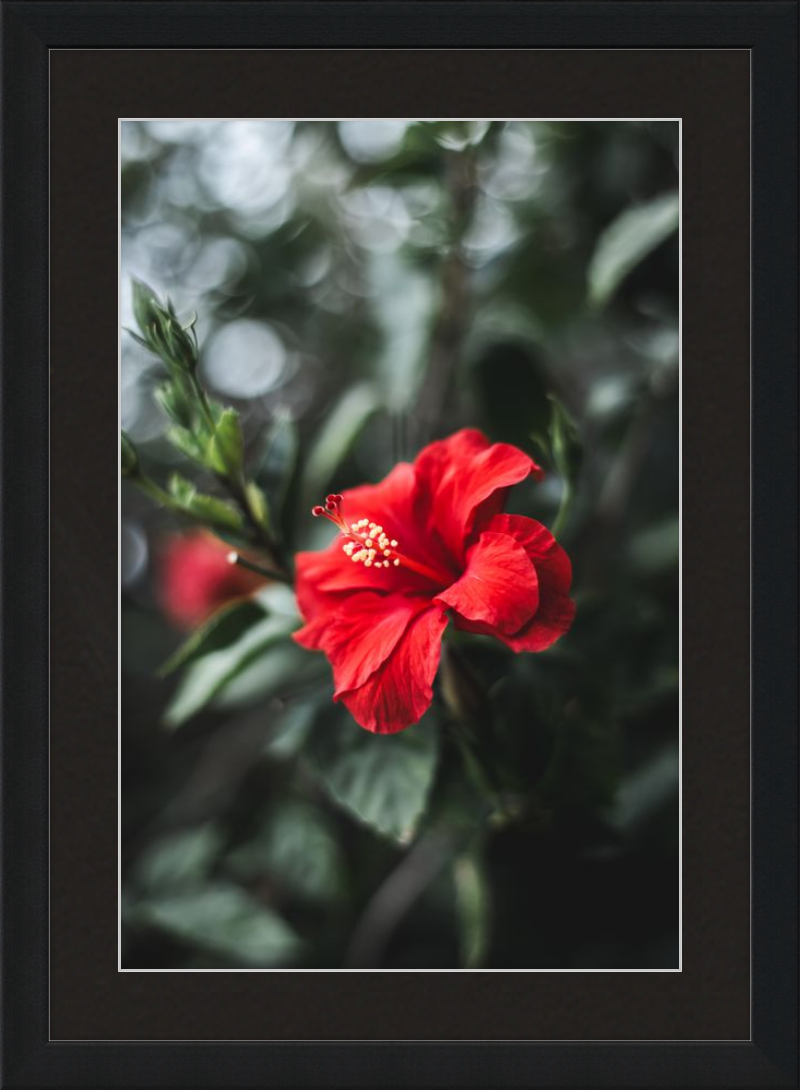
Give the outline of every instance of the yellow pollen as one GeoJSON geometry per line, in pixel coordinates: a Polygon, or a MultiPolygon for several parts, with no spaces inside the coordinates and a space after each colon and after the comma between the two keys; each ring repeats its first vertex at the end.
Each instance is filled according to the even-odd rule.
{"type": "Polygon", "coordinates": [[[400,543],[386,534],[382,525],[366,518],[361,518],[348,524],[343,521],[339,523],[342,533],[346,539],[342,545],[343,552],[353,563],[363,563],[366,568],[376,567],[386,569],[401,566],[401,558],[394,555],[393,551],[400,543]]]}
{"type": "Polygon", "coordinates": [[[436,583],[446,583],[452,575],[441,568],[437,568],[401,553],[394,555],[394,550],[398,548],[399,540],[387,536],[382,525],[367,518],[362,518],[348,524],[344,519],[342,511],[344,496],[337,494],[326,495],[324,505],[316,504],[310,512],[315,517],[324,517],[336,526],[344,538],[342,549],[345,555],[354,563],[362,563],[367,567],[385,568],[402,566],[436,583]]]}

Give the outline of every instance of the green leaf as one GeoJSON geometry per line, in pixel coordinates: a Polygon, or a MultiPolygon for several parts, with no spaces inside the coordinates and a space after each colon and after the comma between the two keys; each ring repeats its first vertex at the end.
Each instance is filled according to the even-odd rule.
{"type": "Polygon", "coordinates": [[[548,431],[548,444],[550,457],[562,480],[562,493],[559,509],[552,527],[553,536],[560,536],[568,517],[582,460],[582,448],[578,438],[576,425],[563,405],[552,395],[548,395],[551,413],[548,431]]]}
{"type": "Polygon", "coordinates": [[[245,485],[245,490],[250,510],[253,516],[259,525],[269,528],[269,510],[266,498],[264,494],[255,482],[250,481],[245,485]]]}
{"type": "Polygon", "coordinates": [[[134,866],[133,875],[138,885],[148,891],[156,893],[182,886],[196,884],[207,876],[220,852],[224,839],[220,830],[212,823],[169,835],[150,845],[134,866]]]}
{"type": "Polygon", "coordinates": [[[461,940],[461,964],[463,969],[475,969],[481,966],[485,958],[489,942],[490,888],[488,878],[482,865],[475,853],[462,854],[455,860],[453,871],[456,893],[456,908],[461,940]]]}
{"type": "Polygon", "coordinates": [[[194,631],[191,635],[170,657],[158,671],[159,676],[164,677],[205,655],[228,646],[238,639],[248,629],[265,618],[265,610],[254,600],[246,600],[234,603],[217,611],[205,624],[194,631]]]}
{"type": "Polygon", "coordinates": [[[134,331],[126,327],[125,330],[134,340],[137,343],[142,347],[149,350],[150,346],[146,340],[134,331]]]}
{"type": "Polygon", "coordinates": [[[239,530],[243,525],[243,519],[239,511],[226,502],[208,495],[196,493],[191,502],[190,509],[194,515],[210,524],[232,530],[239,530]]]}
{"type": "MultiPolygon", "coordinates": [[[[287,639],[281,644],[270,649],[268,654],[254,660],[214,698],[214,706],[221,709],[232,709],[262,703],[275,696],[282,699],[295,695],[311,685],[318,683],[329,668],[323,657],[309,653],[291,640],[287,639]]],[[[296,619],[292,627],[297,625],[296,619]]]]}
{"type": "Polygon", "coordinates": [[[297,623],[284,617],[267,617],[262,621],[248,628],[239,639],[229,646],[205,655],[191,665],[185,674],[164,715],[165,724],[172,727],[178,727],[198,712],[271,648],[284,642],[297,623]]]}
{"type": "Polygon", "coordinates": [[[599,307],[606,303],[629,272],[673,233],[679,226],[679,197],[677,193],[669,193],[626,210],[606,228],[598,240],[588,271],[589,298],[591,303],[599,307]]]}
{"type": "Polygon", "coordinates": [[[363,730],[342,709],[323,717],[312,738],[309,749],[309,759],[321,782],[333,799],[347,811],[385,837],[404,842],[411,839],[425,810],[436,770],[438,751],[438,734],[433,716],[429,713],[417,724],[395,735],[379,735],[363,730]]]}
{"type": "Polygon", "coordinates": [[[227,864],[238,878],[249,881],[265,874],[299,897],[311,901],[328,901],[340,898],[343,888],[343,862],[338,845],[328,821],[320,810],[306,803],[294,801],[286,804],[270,815],[256,835],[228,856],[227,864]]]}
{"type": "Polygon", "coordinates": [[[238,411],[228,408],[223,411],[216,422],[215,431],[208,448],[209,466],[219,473],[233,477],[240,476],[243,466],[244,450],[243,439],[238,411]]]}
{"type": "Polygon", "coordinates": [[[297,958],[302,948],[301,942],[283,919],[234,884],[216,882],[198,888],[142,901],[129,911],[129,920],[160,930],[186,943],[233,959],[238,963],[265,967],[285,964],[297,958]]]}
{"type": "Polygon", "coordinates": [[[169,492],[186,513],[210,524],[230,530],[239,530],[243,524],[241,513],[231,505],[220,499],[198,492],[194,484],[178,474],[173,474],[168,482],[169,492]]]}
{"type": "Polygon", "coordinates": [[[271,732],[264,751],[269,758],[279,761],[292,759],[304,748],[318,710],[318,702],[299,699],[289,703],[280,715],[271,732]]]}
{"type": "Polygon", "coordinates": [[[379,406],[375,389],[369,384],[364,383],[353,387],[345,394],[327,418],[310,453],[304,472],[303,491],[304,502],[308,506],[318,502],[338,468],[355,443],[367,421],[379,406]]]}
{"type": "Polygon", "coordinates": [[[193,420],[193,412],[188,391],[182,388],[177,380],[160,385],[155,392],[155,398],[169,418],[183,428],[191,428],[193,420]]]}
{"type": "Polygon", "coordinates": [[[187,457],[204,465],[205,461],[205,452],[202,445],[191,431],[177,425],[169,428],[166,434],[168,441],[177,449],[187,457]]]}
{"type": "Polygon", "coordinates": [[[581,450],[576,426],[572,418],[563,405],[552,395],[548,395],[551,408],[551,416],[549,430],[551,451],[554,463],[559,473],[567,479],[573,482],[580,464],[581,450]]]}
{"type": "Polygon", "coordinates": [[[126,433],[121,430],[121,472],[123,477],[133,477],[139,472],[139,463],[136,448],[126,433]]]}

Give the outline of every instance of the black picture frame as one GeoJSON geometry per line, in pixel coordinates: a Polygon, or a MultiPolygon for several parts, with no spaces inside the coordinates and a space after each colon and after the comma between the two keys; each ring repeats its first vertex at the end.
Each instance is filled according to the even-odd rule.
{"type": "Polygon", "coordinates": [[[322,3],[68,2],[2,3],[2,236],[1,424],[2,428],[2,719],[3,929],[3,1087],[168,1087],[267,1086],[271,1087],[798,1086],[797,679],[797,543],[798,240],[797,46],[797,2],[560,2],[322,3]],[[49,678],[48,674],[50,536],[59,526],[49,524],[49,414],[59,410],[49,403],[48,52],[55,48],[236,48],[260,43],[275,48],[407,48],[750,49],[752,80],[752,468],[751,537],[752,854],[751,1041],[234,1042],[50,1041],[48,1008],[49,678]]]}

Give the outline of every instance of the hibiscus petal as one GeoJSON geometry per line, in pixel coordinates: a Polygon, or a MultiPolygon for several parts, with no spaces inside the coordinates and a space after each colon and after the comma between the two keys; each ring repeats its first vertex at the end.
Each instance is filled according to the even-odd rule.
{"type": "Polygon", "coordinates": [[[485,531],[469,550],[466,570],[461,578],[435,599],[469,620],[485,624],[509,634],[515,633],[531,620],[539,606],[539,592],[536,571],[523,546],[506,534],[485,531]]]}
{"type": "Polygon", "coordinates": [[[519,632],[512,636],[497,633],[498,637],[515,651],[541,652],[551,646],[558,638],[566,633],[572,625],[576,610],[574,601],[567,597],[557,597],[550,599],[545,599],[533,620],[519,632]]]}
{"type": "MultiPolygon", "coordinates": [[[[331,526],[333,538],[329,547],[321,550],[297,553],[295,560],[297,600],[301,615],[309,621],[319,612],[335,608],[342,595],[358,590],[372,590],[378,593],[406,592],[413,593],[429,586],[428,582],[414,572],[404,568],[367,568],[363,563],[353,563],[341,549],[346,539],[331,526]]],[[[342,512],[348,524],[365,517],[383,524],[390,536],[397,536],[400,528],[414,527],[411,511],[414,476],[413,468],[408,463],[399,463],[380,483],[360,486],[343,493],[342,512]]]]}
{"type": "Polygon", "coordinates": [[[345,519],[348,523],[364,517],[385,525],[388,533],[389,524],[397,524],[399,528],[411,522],[412,505],[415,479],[414,468],[408,463],[401,462],[397,464],[383,480],[375,484],[368,484],[356,487],[343,493],[342,508],[345,519]]]}
{"type": "Polygon", "coordinates": [[[300,552],[295,558],[297,600],[301,614],[308,621],[321,611],[333,609],[344,596],[355,592],[372,590],[377,593],[390,593],[407,589],[411,591],[418,589],[419,578],[413,573],[393,568],[388,569],[373,567],[367,569],[363,563],[353,563],[343,551],[344,538],[338,533],[331,546],[317,552],[300,552]]]}
{"type": "Polygon", "coordinates": [[[447,617],[439,607],[433,606],[422,611],[411,622],[386,662],[360,687],[337,693],[334,699],[341,700],[362,727],[376,733],[395,733],[418,721],[429,707],[432,699],[432,685],[440,660],[442,635],[447,623],[447,617]]]}
{"type": "Polygon", "coordinates": [[[570,588],[572,577],[572,567],[568,555],[545,526],[537,521],[523,516],[504,514],[498,514],[492,518],[486,529],[497,533],[506,534],[514,538],[525,550],[536,568],[539,577],[540,587],[547,586],[566,594],[570,588]]]}
{"type": "Polygon", "coordinates": [[[571,627],[575,614],[575,605],[568,595],[572,577],[571,563],[566,553],[547,528],[534,520],[520,516],[502,514],[494,517],[489,524],[492,531],[512,536],[525,550],[537,572],[539,587],[539,607],[530,623],[511,636],[498,632],[497,636],[517,651],[540,651],[546,649],[571,627]]]}
{"type": "Polygon", "coordinates": [[[343,602],[337,612],[327,618],[327,623],[319,638],[319,646],[327,655],[333,667],[336,695],[347,690],[358,688],[388,659],[414,617],[429,606],[427,599],[415,599],[399,594],[382,596],[367,592],[350,596],[343,602]]]}
{"type": "Polygon", "coordinates": [[[482,433],[474,429],[465,429],[444,440],[431,444],[420,453],[414,465],[416,480],[415,509],[419,520],[427,522],[430,532],[437,532],[454,557],[462,559],[472,529],[486,529],[485,523],[501,508],[509,488],[533,474],[539,479],[543,474],[539,466],[525,453],[513,446],[502,443],[491,444],[482,433]]]}

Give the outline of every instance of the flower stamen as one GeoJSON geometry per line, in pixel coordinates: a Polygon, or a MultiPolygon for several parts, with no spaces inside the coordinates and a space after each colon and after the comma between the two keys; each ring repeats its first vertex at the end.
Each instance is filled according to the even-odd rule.
{"type": "Polygon", "coordinates": [[[341,494],[326,495],[325,505],[315,505],[311,512],[314,517],[324,517],[334,524],[346,540],[342,546],[343,553],[354,563],[361,563],[367,568],[379,568],[404,567],[438,583],[449,582],[451,577],[397,552],[399,541],[388,536],[383,526],[367,518],[362,518],[348,525],[343,516],[341,509],[343,498],[341,494]]]}

